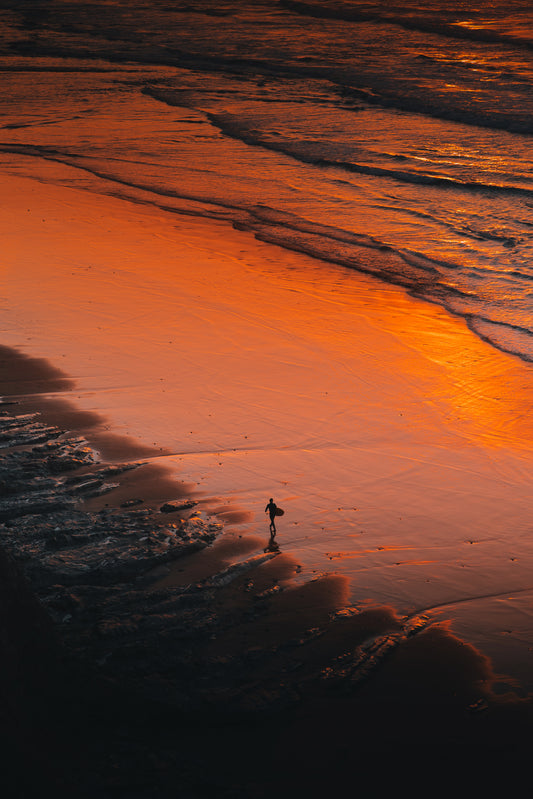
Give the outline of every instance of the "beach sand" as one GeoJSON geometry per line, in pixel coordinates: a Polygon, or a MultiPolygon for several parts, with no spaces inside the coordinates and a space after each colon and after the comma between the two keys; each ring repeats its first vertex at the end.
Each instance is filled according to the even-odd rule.
{"type": "MultiPolygon", "coordinates": [[[[196,489],[196,498],[227,521],[239,520],[239,534],[266,536],[264,508],[271,495],[287,511],[280,526],[280,540],[302,565],[301,580],[330,570],[347,578],[355,599],[391,602],[402,613],[444,606],[474,643],[490,645],[490,655],[523,649],[522,679],[529,673],[531,575],[533,564],[532,418],[533,374],[530,365],[496,351],[470,333],[463,321],[371,278],[266,244],[221,222],[176,215],[124,201],[4,175],[1,213],[3,304],[2,342],[29,356],[45,358],[73,380],[67,396],[79,411],[105,420],[92,425],[91,434],[106,457],[132,457],[132,448],[196,489]],[[521,617],[526,623],[501,648],[502,630],[513,630],[521,617]],[[496,614],[499,629],[489,633],[496,614]]],[[[61,399],[53,387],[44,393],[47,401],[61,399]]]]}
{"type": "MultiPolygon", "coordinates": [[[[357,642],[423,614],[430,628],[406,643],[356,700],[313,698],[311,731],[322,724],[335,725],[324,768],[347,769],[354,712],[376,746],[381,739],[388,758],[401,740],[406,716],[427,725],[430,707],[439,707],[439,763],[461,750],[471,735],[476,702],[495,703],[475,730],[476,764],[491,747],[501,752],[504,726],[520,717],[528,728],[531,675],[533,565],[531,476],[533,372],[528,365],[489,347],[470,332],[463,321],[371,278],[263,243],[219,221],[177,215],[120,200],[3,174],[0,231],[2,238],[2,345],[18,350],[20,369],[1,388],[24,411],[40,410],[44,419],[84,434],[106,461],[141,460],[157,472],[151,484],[136,477],[120,498],[137,496],[146,503],[192,495],[204,511],[226,521],[226,532],[211,548],[158,574],[159,587],[179,586],[265,549],[269,529],[263,509],[271,495],[286,511],[278,526],[277,583],[289,581],[293,590],[274,597],[263,628],[254,623],[207,645],[211,662],[266,640],[271,645],[321,625],[330,614],[349,608],[348,619],[376,611],[374,627],[348,620],[345,639],[357,642]],[[39,359],[49,362],[39,380],[39,359]]],[[[276,736],[276,764],[292,757],[292,790],[328,781],[318,764],[321,741],[307,739],[293,745],[291,723],[301,736],[308,725],[308,705],[282,730],[261,728],[261,746],[276,736]]],[[[412,723],[394,764],[415,755],[422,738],[412,723]]],[[[256,751],[246,779],[252,796],[262,796],[256,751]]],[[[287,679],[257,667],[257,686],[287,679]]],[[[204,746],[217,748],[218,731],[211,727],[204,746]]],[[[227,768],[228,747],[221,747],[219,769],[227,768]]],[[[242,602],[242,584],[227,601],[242,602]]],[[[275,789],[275,775],[269,774],[263,785],[275,789]]]]}

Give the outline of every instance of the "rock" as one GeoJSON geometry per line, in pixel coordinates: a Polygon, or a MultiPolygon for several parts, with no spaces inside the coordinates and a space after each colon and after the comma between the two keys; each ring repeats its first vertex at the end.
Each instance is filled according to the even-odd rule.
{"type": "Polygon", "coordinates": [[[144,502],[144,500],[139,498],[133,498],[121,503],[121,508],[126,508],[133,507],[137,505],[145,503],[144,502]]]}
{"type": "Polygon", "coordinates": [[[186,510],[195,507],[198,503],[192,500],[182,502],[168,502],[164,504],[160,507],[160,512],[165,513],[171,513],[186,510]]]}

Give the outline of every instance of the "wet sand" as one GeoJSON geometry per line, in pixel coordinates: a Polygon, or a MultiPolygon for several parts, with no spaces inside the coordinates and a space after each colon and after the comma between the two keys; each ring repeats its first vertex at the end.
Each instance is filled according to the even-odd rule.
{"type": "MultiPolygon", "coordinates": [[[[529,744],[532,551],[531,542],[532,370],[475,339],[462,322],[375,281],[261,243],[218,222],[183,218],[116,200],[5,176],[0,226],[5,243],[3,337],[6,366],[2,393],[19,402],[20,411],[42,410],[43,419],[83,433],[107,460],[142,459],[156,479],[143,482],[140,468],[110,504],[137,497],[148,505],[186,495],[230,522],[220,542],[153,575],[155,590],[178,588],[263,551],[269,538],[262,508],[271,494],[286,511],[277,537],[282,553],[256,571],[222,590],[217,631],[194,642],[195,657],[215,695],[220,668],[239,656],[236,673],[248,689],[239,696],[257,699],[237,721],[231,718],[231,690],[217,713],[202,719],[199,706],[187,721],[187,753],[195,749],[198,771],[207,760],[213,770],[204,788],[258,798],[283,786],[286,795],[325,788],[355,770],[366,770],[364,783],[379,794],[383,761],[400,768],[416,757],[428,772],[448,762],[467,763],[474,781],[487,755],[496,755],[507,768],[517,769],[529,744]],[[371,641],[394,643],[378,652],[370,681],[350,680],[359,646],[372,661],[371,641]],[[411,634],[409,623],[423,615],[428,626],[411,634]],[[336,689],[323,688],[333,660],[336,689]],[[299,699],[287,710],[288,694],[299,699]],[[267,604],[258,619],[257,602],[267,604]]],[[[169,788],[178,767],[166,758],[159,780],[169,788]]],[[[158,744],[170,731],[158,705],[156,723],[158,744]]],[[[134,750],[147,744],[137,729],[134,750]]]]}
{"type": "Polygon", "coordinates": [[[300,565],[299,580],[330,572],[347,578],[353,602],[390,603],[401,614],[427,611],[453,621],[455,631],[492,657],[496,669],[531,686],[533,556],[532,421],[533,382],[531,366],[496,351],[470,333],[463,321],[371,278],[266,244],[221,222],[176,215],[124,201],[4,175],[2,216],[4,307],[3,343],[31,357],[45,358],[62,372],[77,418],[69,418],[57,385],[37,394],[38,382],[24,403],[53,403],[58,421],[90,429],[93,440],[107,458],[140,457],[179,478],[205,508],[238,525],[227,529],[262,543],[267,532],[263,509],[270,495],[286,510],[279,536],[300,565]]]}

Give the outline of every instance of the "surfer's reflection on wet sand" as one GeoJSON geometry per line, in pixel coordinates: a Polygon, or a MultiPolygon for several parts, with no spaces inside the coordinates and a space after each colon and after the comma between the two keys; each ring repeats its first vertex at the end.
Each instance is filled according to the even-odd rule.
{"type": "Polygon", "coordinates": [[[264,552],[279,552],[280,550],[279,545],[275,539],[276,535],[276,531],[271,531],[269,540],[267,545],[264,550],[264,552]]]}

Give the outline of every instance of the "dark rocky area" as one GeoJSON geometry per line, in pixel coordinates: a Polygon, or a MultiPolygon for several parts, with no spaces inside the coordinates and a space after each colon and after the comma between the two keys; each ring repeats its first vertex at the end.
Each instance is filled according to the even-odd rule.
{"type": "Polygon", "coordinates": [[[492,687],[496,679],[486,658],[432,619],[418,616],[399,618],[391,608],[348,605],[342,578],[328,575],[296,585],[297,564],[274,543],[228,565],[206,557],[224,535],[222,526],[180,492],[154,507],[121,491],[121,485],[144,464],[102,462],[84,437],[70,434],[14,401],[0,405],[0,602],[2,775],[10,797],[65,796],[155,799],[171,797],[255,797],[336,794],[348,780],[366,796],[381,796],[398,786],[406,770],[429,776],[441,770],[434,794],[460,774],[463,786],[469,774],[480,787],[487,757],[516,773],[525,760],[531,728],[531,702],[513,695],[495,696],[492,687]],[[205,558],[206,566],[201,580],[168,580],[175,565],[205,558]]]}

